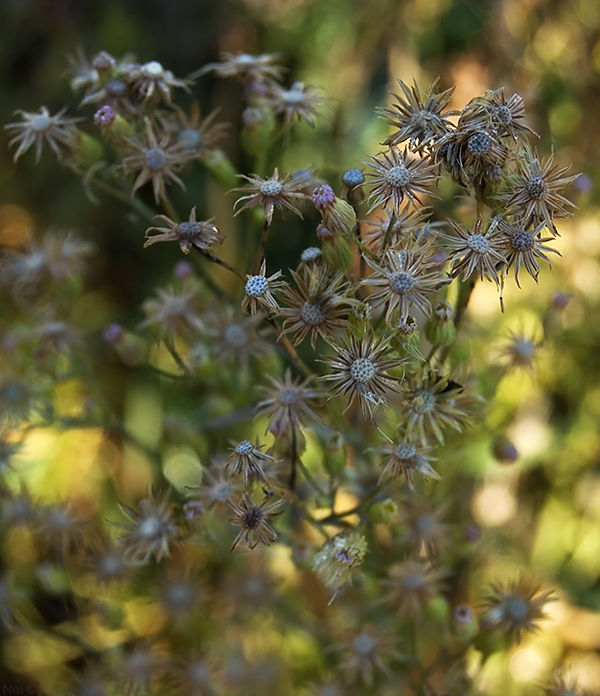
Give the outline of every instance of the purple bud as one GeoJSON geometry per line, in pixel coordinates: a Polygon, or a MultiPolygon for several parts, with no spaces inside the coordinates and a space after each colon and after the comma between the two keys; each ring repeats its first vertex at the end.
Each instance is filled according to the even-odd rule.
{"type": "Polygon", "coordinates": [[[334,236],[329,229],[327,229],[324,225],[320,224],[317,227],[316,232],[318,237],[321,242],[324,242],[332,240],[334,236]]]}
{"type": "Polygon", "coordinates": [[[590,176],[584,174],[580,174],[574,183],[575,188],[582,193],[586,193],[590,191],[593,186],[593,182],[590,176]]]}
{"type": "Polygon", "coordinates": [[[312,195],[312,199],[317,209],[323,211],[332,207],[335,203],[336,197],[332,187],[327,184],[323,184],[323,185],[313,190],[312,195]]]}
{"type": "Polygon", "coordinates": [[[106,70],[110,70],[114,66],[115,60],[109,53],[105,51],[101,51],[93,58],[91,63],[93,68],[99,71],[106,70]]]}
{"type": "Polygon", "coordinates": [[[194,521],[199,519],[203,516],[204,512],[204,507],[201,501],[191,501],[186,503],[183,508],[185,519],[189,521],[194,521]]]}
{"type": "Polygon", "coordinates": [[[351,187],[355,187],[360,185],[364,183],[365,179],[365,176],[361,169],[353,168],[346,171],[342,176],[342,181],[346,186],[351,187]]]}
{"type": "Polygon", "coordinates": [[[93,119],[96,126],[108,126],[112,124],[116,118],[116,114],[114,110],[108,105],[104,105],[99,109],[95,112],[93,119]]]}
{"type": "Polygon", "coordinates": [[[105,327],[102,333],[102,337],[104,341],[112,345],[116,344],[121,340],[124,334],[124,330],[122,326],[115,323],[116,324],[111,324],[105,327]]]}
{"type": "Polygon", "coordinates": [[[493,453],[495,457],[500,463],[511,464],[517,461],[519,453],[515,445],[506,438],[500,437],[493,445],[493,453]]]}
{"type": "Polygon", "coordinates": [[[480,527],[474,524],[470,524],[465,528],[464,535],[465,540],[471,543],[475,543],[480,540],[482,535],[480,527]]]}
{"type": "Polygon", "coordinates": [[[561,311],[565,309],[570,301],[571,297],[570,295],[565,293],[559,292],[555,292],[552,298],[551,303],[552,308],[561,311]]]}
{"type": "Polygon", "coordinates": [[[445,264],[447,259],[447,253],[443,250],[438,250],[430,259],[431,263],[437,265],[441,265],[445,264]]]}
{"type": "Polygon", "coordinates": [[[186,261],[179,261],[175,266],[174,270],[174,274],[177,279],[181,281],[186,279],[190,277],[194,274],[194,268],[192,264],[186,261]]]}
{"type": "Polygon", "coordinates": [[[454,619],[457,623],[462,624],[466,624],[470,623],[473,619],[473,612],[470,606],[466,604],[457,605],[454,610],[454,619]]]}

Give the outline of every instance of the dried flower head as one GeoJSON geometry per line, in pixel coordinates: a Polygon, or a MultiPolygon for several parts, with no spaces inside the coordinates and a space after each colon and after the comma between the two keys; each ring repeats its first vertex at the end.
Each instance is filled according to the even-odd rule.
{"type": "Polygon", "coordinates": [[[192,247],[205,252],[214,244],[223,244],[224,237],[212,222],[214,218],[204,221],[196,221],[196,206],[191,211],[188,221],[177,223],[164,215],[158,215],[157,218],[163,221],[168,227],[151,227],[146,230],[146,237],[145,248],[158,242],[177,241],[183,253],[188,254],[192,247]],[[159,231],[159,235],[148,235],[152,231],[159,231]]]}
{"type": "Polygon", "coordinates": [[[171,90],[176,87],[184,89],[189,92],[189,81],[176,78],[171,71],[167,70],[157,61],[151,61],[143,64],[127,63],[122,72],[123,81],[131,85],[138,98],[144,101],[156,103],[161,100],[168,104],[171,104],[171,90]]]}
{"type": "Polygon", "coordinates": [[[375,272],[361,283],[377,288],[369,297],[369,302],[374,307],[387,305],[386,322],[391,326],[397,323],[396,310],[402,320],[408,316],[412,306],[416,307],[426,315],[430,315],[432,307],[427,295],[434,293],[450,282],[448,278],[442,275],[439,265],[432,261],[432,244],[429,241],[406,250],[388,250],[380,263],[375,262],[369,257],[365,256],[366,262],[375,272]]]}
{"type": "Polygon", "coordinates": [[[508,150],[491,129],[486,130],[482,127],[474,129],[457,129],[442,137],[436,144],[436,161],[443,163],[455,182],[464,187],[481,187],[484,182],[496,183],[507,158],[508,150]]]}
{"type": "Polygon", "coordinates": [[[333,338],[333,331],[346,328],[350,302],[348,297],[349,285],[342,274],[333,275],[321,267],[310,266],[305,268],[303,272],[291,272],[297,288],[285,287],[285,298],[289,307],[282,309],[280,314],[284,318],[284,333],[292,333],[294,346],[300,343],[305,337],[310,336],[311,345],[314,349],[317,335],[329,341],[333,338]]]}
{"type": "Polygon", "coordinates": [[[285,281],[278,280],[282,273],[279,271],[267,278],[266,275],[266,258],[262,263],[259,273],[255,275],[248,274],[245,286],[245,295],[242,302],[242,311],[249,311],[253,316],[259,308],[264,309],[272,313],[279,313],[280,309],[274,294],[276,294],[286,285],[285,281]]]}
{"type": "Polygon", "coordinates": [[[428,463],[438,459],[426,455],[430,448],[426,447],[418,441],[411,441],[401,438],[396,442],[378,450],[378,451],[388,456],[382,462],[384,466],[380,479],[384,478],[387,472],[391,472],[394,479],[403,473],[406,478],[409,488],[414,491],[413,472],[417,472],[426,479],[431,478],[438,480],[442,477],[428,463]]]}
{"type": "Polygon", "coordinates": [[[504,246],[503,241],[503,233],[496,217],[489,225],[485,232],[483,218],[478,218],[472,230],[465,230],[453,220],[448,220],[457,236],[444,235],[444,240],[449,250],[449,258],[452,263],[451,275],[455,277],[461,274],[465,279],[474,274],[481,279],[485,278],[499,285],[498,268],[506,265],[506,260],[501,252],[504,246]]]}
{"type": "Polygon", "coordinates": [[[534,135],[538,135],[524,123],[525,107],[522,97],[514,93],[507,101],[503,87],[496,90],[487,90],[482,97],[477,97],[471,100],[462,111],[458,124],[458,129],[474,129],[481,128],[494,131],[501,138],[511,138],[516,141],[519,134],[528,133],[534,135]]]}
{"type": "Polygon", "coordinates": [[[500,352],[500,360],[507,369],[521,369],[533,371],[537,355],[539,350],[543,344],[542,340],[537,340],[532,333],[527,334],[523,332],[511,331],[501,347],[500,352]]]}
{"type": "Polygon", "coordinates": [[[263,467],[265,463],[272,463],[276,461],[274,457],[260,450],[265,445],[254,444],[247,440],[242,440],[233,446],[232,453],[228,456],[226,469],[229,473],[230,478],[234,479],[241,476],[245,485],[253,481],[261,481],[269,485],[268,479],[263,467]]]}
{"type": "Polygon", "coordinates": [[[354,531],[339,533],[323,546],[314,556],[313,567],[320,580],[328,587],[334,588],[335,592],[333,599],[341,587],[351,579],[351,571],[362,563],[368,549],[367,542],[364,536],[354,531]]]}
{"type": "Polygon", "coordinates": [[[413,618],[419,617],[428,603],[440,593],[441,587],[441,581],[446,574],[444,569],[434,567],[429,562],[417,560],[409,560],[402,563],[393,565],[388,572],[388,579],[383,580],[382,585],[390,590],[385,596],[385,600],[390,604],[397,607],[400,613],[413,618]]]}
{"type": "Polygon", "coordinates": [[[171,134],[175,144],[183,150],[192,152],[194,156],[201,159],[207,155],[222,136],[226,125],[214,122],[218,114],[217,109],[203,119],[199,105],[195,102],[191,107],[189,115],[180,109],[176,109],[175,116],[165,121],[166,130],[171,134]]]}
{"type": "Polygon", "coordinates": [[[148,562],[151,556],[155,557],[156,561],[160,562],[164,557],[169,555],[170,547],[179,535],[179,531],[173,520],[172,514],[172,507],[166,498],[154,499],[150,498],[140,502],[139,512],[122,503],[121,507],[124,513],[131,519],[133,523],[113,523],[113,525],[128,532],[117,539],[117,545],[123,552],[123,556],[127,562],[137,565],[142,565],[148,562]]]}
{"type": "Polygon", "coordinates": [[[237,362],[246,366],[251,356],[259,358],[266,355],[271,351],[271,347],[257,331],[257,325],[263,321],[262,316],[247,317],[235,312],[230,306],[221,311],[209,314],[205,317],[206,323],[205,334],[212,340],[212,350],[217,360],[224,363],[232,358],[237,362]]]}
{"type": "Polygon", "coordinates": [[[517,171],[508,176],[509,189],[497,195],[498,200],[504,203],[508,214],[516,216],[525,228],[545,223],[552,234],[558,235],[554,219],[567,217],[573,214],[567,208],[576,206],[563,195],[564,188],[577,179],[578,175],[564,176],[570,167],[561,167],[553,164],[553,154],[545,162],[541,161],[536,151],[525,147],[517,158],[517,171]]]}
{"type": "Polygon", "coordinates": [[[385,373],[402,365],[405,361],[396,357],[384,359],[384,356],[389,349],[389,342],[383,335],[376,339],[369,332],[361,339],[351,335],[349,343],[343,340],[340,347],[336,346],[337,355],[330,357],[326,361],[333,373],[322,377],[322,379],[334,382],[332,389],[332,397],[341,394],[349,395],[346,411],[357,397],[358,398],[364,415],[372,419],[376,410],[386,403],[385,394],[388,390],[399,391],[395,383],[400,381],[401,377],[391,376],[385,373]]]}
{"type": "Polygon", "coordinates": [[[95,89],[91,89],[81,102],[80,106],[92,104],[98,104],[112,108],[116,113],[126,115],[131,118],[138,118],[137,107],[127,85],[122,79],[112,78],[101,84],[98,83],[95,89]]]}
{"type": "Polygon", "coordinates": [[[497,629],[506,634],[510,634],[518,643],[523,632],[537,630],[536,622],[547,617],[543,610],[547,601],[552,601],[553,590],[545,590],[537,583],[529,579],[520,578],[512,581],[505,586],[499,585],[492,585],[492,591],[486,598],[484,612],[481,621],[483,626],[497,629]]]}
{"type": "Polygon", "coordinates": [[[406,204],[399,211],[392,213],[385,209],[383,217],[375,218],[362,221],[366,229],[362,233],[363,241],[368,245],[372,245],[378,252],[385,242],[390,248],[405,247],[414,241],[416,235],[422,228],[428,214],[428,208],[422,208],[418,209],[413,206],[406,204]]]}
{"type": "Polygon", "coordinates": [[[446,512],[445,508],[434,508],[426,498],[412,496],[405,499],[401,507],[404,532],[400,540],[406,543],[410,543],[413,551],[417,555],[423,553],[429,556],[436,555],[441,547],[448,539],[450,527],[442,521],[446,512]]]}
{"type": "Polygon", "coordinates": [[[501,251],[507,262],[507,271],[514,267],[514,276],[516,284],[520,289],[519,274],[522,266],[537,283],[540,270],[538,259],[542,259],[552,266],[546,253],[553,253],[561,255],[557,250],[547,246],[546,242],[553,241],[553,237],[541,237],[541,233],[546,227],[545,221],[532,230],[524,229],[520,223],[511,224],[502,218],[498,224],[500,230],[503,234],[501,251]]]}
{"type": "Polygon", "coordinates": [[[195,487],[202,502],[208,507],[222,507],[226,506],[229,500],[239,493],[242,487],[241,485],[233,481],[226,471],[226,461],[217,460],[212,462],[212,466],[202,470],[202,482],[200,486],[195,487]]]}
{"type": "Polygon", "coordinates": [[[305,87],[302,82],[294,82],[288,90],[276,83],[272,83],[269,87],[269,103],[274,114],[283,116],[284,125],[289,128],[295,120],[305,121],[314,128],[315,123],[314,115],[323,104],[323,98],[316,87],[309,86],[305,87]]]}
{"type": "Polygon", "coordinates": [[[401,205],[405,198],[414,205],[421,205],[422,203],[417,194],[429,194],[428,188],[437,182],[438,178],[437,167],[427,158],[418,159],[409,157],[406,148],[403,153],[398,147],[389,147],[388,151],[383,153],[379,157],[375,156],[371,157],[371,161],[364,163],[373,171],[370,184],[373,188],[369,196],[370,212],[380,205],[399,214],[401,205]]]}
{"type": "Polygon", "coordinates": [[[268,378],[272,386],[263,388],[266,398],[260,401],[257,407],[258,414],[266,414],[271,416],[267,430],[277,437],[284,437],[300,427],[306,419],[317,420],[317,416],[312,409],[312,402],[322,397],[320,392],[308,387],[312,377],[302,381],[298,379],[292,380],[290,369],[287,369],[283,380],[270,376],[268,378]]]}
{"type": "Polygon", "coordinates": [[[388,137],[383,143],[389,146],[397,146],[409,139],[409,150],[418,150],[429,145],[435,140],[444,135],[449,131],[452,125],[448,117],[455,115],[455,111],[444,112],[450,101],[455,88],[452,87],[442,92],[437,91],[440,78],[437,78],[428,90],[423,104],[420,90],[415,81],[410,89],[402,80],[397,80],[403,94],[392,94],[399,101],[391,108],[380,108],[375,111],[390,125],[398,130],[388,137]]]}
{"type": "Polygon", "coordinates": [[[338,666],[348,682],[353,683],[359,673],[368,688],[373,686],[373,670],[377,670],[391,678],[391,672],[384,658],[399,657],[399,653],[394,649],[395,638],[389,631],[382,631],[371,625],[366,625],[359,632],[353,631],[347,631],[340,642],[332,646],[332,649],[342,651],[344,653],[338,666]]]}
{"type": "Polygon", "coordinates": [[[301,213],[293,204],[293,199],[304,199],[308,196],[302,191],[296,178],[290,179],[290,174],[285,174],[280,178],[276,167],[273,174],[269,179],[263,179],[256,175],[238,175],[242,178],[246,179],[249,183],[243,187],[232,189],[247,194],[240,197],[235,203],[234,208],[244,201],[242,207],[237,210],[236,215],[245,210],[259,205],[263,207],[266,223],[270,225],[272,221],[273,213],[275,207],[282,211],[287,207],[301,217],[301,213]]]}
{"type": "Polygon", "coordinates": [[[46,106],[41,106],[39,113],[18,110],[14,113],[21,115],[24,120],[5,125],[5,129],[17,133],[10,141],[9,146],[20,143],[13,157],[15,162],[35,144],[35,160],[36,164],[40,161],[43,145],[49,145],[59,159],[63,156],[59,146],[70,147],[75,144],[77,132],[76,124],[80,119],[65,117],[66,107],[52,116],[46,106]]]}
{"type": "Polygon", "coordinates": [[[271,54],[264,54],[257,56],[242,53],[235,55],[224,51],[220,56],[221,62],[206,65],[202,70],[202,74],[213,71],[219,78],[235,78],[247,84],[254,82],[263,83],[273,80],[279,80],[283,74],[283,67],[274,64],[279,56],[271,54]]]}
{"type": "Polygon", "coordinates": [[[142,305],[147,318],[141,326],[156,326],[161,336],[168,337],[183,333],[190,333],[203,330],[204,325],[199,316],[198,302],[195,288],[184,290],[178,290],[169,287],[157,289],[157,298],[148,300],[142,305]]]}
{"type": "Polygon", "coordinates": [[[249,549],[254,549],[259,542],[267,546],[277,540],[277,534],[269,523],[270,517],[280,514],[285,501],[281,500],[268,504],[274,492],[269,491],[261,503],[257,506],[245,491],[238,504],[228,500],[228,504],[234,514],[229,520],[233,525],[242,527],[232,545],[231,550],[234,551],[243,540],[249,549]]]}
{"type": "Polygon", "coordinates": [[[417,438],[425,442],[429,433],[433,433],[438,442],[443,443],[444,439],[442,429],[449,426],[460,432],[464,426],[468,423],[469,417],[462,405],[467,403],[462,399],[464,390],[463,386],[446,377],[433,372],[412,376],[404,392],[403,413],[406,420],[407,435],[410,439],[417,438]]]}
{"type": "Polygon", "coordinates": [[[126,173],[139,172],[132,189],[133,194],[148,182],[152,182],[155,200],[158,202],[166,196],[165,185],[174,181],[184,188],[183,182],[177,174],[181,165],[194,158],[194,152],[185,149],[180,145],[171,145],[169,134],[164,134],[158,139],[155,133],[151,121],[147,118],[143,142],[132,138],[128,142],[129,153],[123,160],[122,165],[126,173]]]}

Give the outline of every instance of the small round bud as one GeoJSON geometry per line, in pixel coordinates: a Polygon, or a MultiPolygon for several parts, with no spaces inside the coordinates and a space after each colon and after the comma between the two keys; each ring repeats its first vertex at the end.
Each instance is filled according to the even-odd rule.
{"type": "Polygon", "coordinates": [[[561,292],[555,292],[552,297],[551,302],[551,307],[558,311],[562,311],[566,308],[569,303],[571,299],[571,295],[561,292]]]}
{"type": "Polygon", "coordinates": [[[194,275],[194,266],[187,261],[179,261],[174,268],[174,275],[178,280],[182,281],[188,279],[194,275]]]}
{"type": "Polygon", "coordinates": [[[368,513],[369,517],[377,524],[387,524],[392,521],[398,512],[398,506],[392,499],[386,499],[386,500],[376,503],[369,508],[368,513]]]}
{"type": "Polygon", "coordinates": [[[104,341],[110,344],[116,344],[121,340],[124,335],[124,330],[122,326],[118,324],[114,323],[109,325],[105,327],[102,333],[102,337],[104,341]]]}
{"type": "Polygon", "coordinates": [[[346,171],[342,176],[342,180],[343,184],[349,187],[354,187],[362,185],[365,181],[365,176],[361,169],[353,168],[346,171]]]}
{"type": "Polygon", "coordinates": [[[190,501],[183,506],[184,516],[187,521],[195,521],[199,519],[203,516],[204,512],[204,506],[201,501],[190,501]]]}
{"type": "Polygon", "coordinates": [[[424,613],[427,619],[435,623],[443,623],[447,620],[450,613],[450,607],[448,601],[442,597],[436,596],[428,601],[424,608],[424,613]]]}
{"type": "Polygon", "coordinates": [[[504,436],[497,438],[493,445],[493,452],[494,456],[500,463],[507,464],[511,464],[517,461],[519,457],[518,451],[514,444],[504,436]]]}
{"type": "Polygon", "coordinates": [[[321,211],[325,211],[333,206],[336,200],[336,196],[332,188],[327,184],[323,184],[323,185],[313,190],[312,195],[312,199],[317,209],[321,211]]]}
{"type": "Polygon", "coordinates": [[[482,532],[480,527],[474,524],[470,524],[465,528],[464,533],[464,537],[467,542],[471,543],[475,543],[479,541],[482,536],[482,532]]]}
{"type": "Polygon", "coordinates": [[[114,121],[116,117],[116,113],[109,105],[104,105],[97,110],[94,115],[93,119],[95,126],[103,127],[111,125],[114,121]]]}
{"type": "Polygon", "coordinates": [[[452,317],[452,307],[447,301],[441,301],[434,306],[433,312],[425,327],[425,333],[427,338],[433,345],[440,346],[448,346],[453,343],[456,335],[456,329],[452,317]]]}
{"type": "Polygon", "coordinates": [[[91,64],[94,69],[100,72],[112,70],[115,64],[115,60],[109,53],[105,51],[101,51],[92,58],[91,64]]]}
{"type": "Polygon", "coordinates": [[[321,250],[317,247],[308,247],[302,252],[301,257],[301,261],[304,263],[313,263],[321,258],[322,254],[321,250]]]}

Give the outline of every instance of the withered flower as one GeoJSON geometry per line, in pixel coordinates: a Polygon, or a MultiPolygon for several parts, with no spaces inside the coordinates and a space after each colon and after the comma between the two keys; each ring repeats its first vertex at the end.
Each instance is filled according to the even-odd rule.
{"type": "Polygon", "coordinates": [[[455,88],[452,87],[442,92],[437,91],[439,79],[438,77],[428,90],[423,104],[420,90],[415,81],[410,89],[401,79],[397,80],[403,94],[392,94],[399,101],[391,108],[380,108],[375,111],[390,125],[399,129],[385,140],[384,144],[391,146],[396,146],[409,139],[409,150],[418,150],[428,145],[434,140],[447,133],[452,126],[448,118],[459,112],[452,111],[444,112],[450,101],[455,88]]]}
{"type": "Polygon", "coordinates": [[[213,341],[212,350],[215,358],[220,362],[225,362],[232,358],[242,365],[247,365],[250,357],[261,357],[271,352],[271,346],[257,331],[257,327],[263,320],[261,316],[248,317],[235,312],[230,306],[221,311],[211,313],[206,316],[205,334],[213,341]]]}
{"type": "Polygon", "coordinates": [[[158,563],[164,557],[169,555],[170,547],[174,541],[179,535],[179,531],[173,520],[172,513],[172,507],[166,498],[154,499],[150,498],[142,501],[139,506],[139,512],[122,503],[120,505],[123,511],[131,519],[133,523],[113,523],[113,525],[128,532],[117,539],[117,547],[122,549],[125,560],[136,565],[146,564],[153,554],[158,563]]]}
{"type": "Polygon", "coordinates": [[[480,187],[486,180],[496,184],[508,154],[508,150],[500,141],[492,129],[487,130],[483,128],[473,129],[458,129],[449,133],[441,138],[436,144],[436,161],[443,163],[455,182],[464,187],[480,187]]]}
{"type": "Polygon", "coordinates": [[[159,242],[177,241],[183,254],[188,254],[193,246],[202,251],[207,251],[214,243],[223,244],[224,237],[212,222],[214,218],[204,221],[196,221],[196,206],[191,211],[188,221],[180,223],[176,223],[165,215],[155,216],[165,223],[168,227],[151,227],[146,230],[146,239],[144,248],[159,242]],[[159,235],[148,235],[152,231],[159,231],[159,235]]]}
{"type": "Polygon", "coordinates": [[[319,391],[308,388],[311,378],[301,381],[300,379],[292,380],[291,373],[289,369],[285,373],[283,380],[271,376],[267,377],[273,386],[264,388],[265,393],[267,398],[259,402],[257,409],[258,414],[268,414],[270,418],[268,430],[278,437],[287,435],[292,430],[297,430],[305,419],[317,419],[310,402],[322,397],[319,391]]]}
{"type": "Polygon", "coordinates": [[[281,316],[286,318],[283,325],[284,333],[292,333],[294,346],[300,343],[306,336],[310,336],[311,346],[314,348],[317,335],[329,341],[333,338],[333,332],[346,326],[350,302],[348,295],[349,285],[342,274],[332,276],[325,268],[314,266],[306,266],[304,272],[291,272],[297,289],[286,286],[284,293],[289,307],[281,309],[281,316]]]}
{"type": "Polygon", "coordinates": [[[282,77],[284,70],[281,66],[275,65],[278,55],[264,54],[257,56],[242,53],[235,55],[224,51],[220,56],[221,62],[208,64],[202,69],[201,74],[213,71],[220,78],[235,78],[245,83],[257,82],[264,83],[273,80],[277,81],[282,77]]]}
{"type": "Polygon", "coordinates": [[[69,147],[74,145],[78,131],[75,125],[80,119],[65,117],[66,107],[52,116],[46,106],[41,106],[39,113],[20,110],[13,112],[22,116],[24,121],[11,123],[4,126],[6,130],[17,133],[9,142],[9,146],[20,143],[13,157],[14,163],[35,144],[35,159],[36,165],[40,160],[43,146],[48,144],[60,161],[62,157],[62,152],[59,146],[69,147]]]}
{"type": "Polygon", "coordinates": [[[201,117],[201,111],[198,103],[193,103],[189,115],[178,108],[175,113],[174,118],[165,121],[166,130],[171,134],[175,144],[185,151],[193,152],[195,156],[201,159],[210,151],[222,136],[226,126],[220,123],[213,123],[219,111],[217,109],[204,118],[201,117]]]}
{"type": "Polygon", "coordinates": [[[154,196],[157,202],[166,197],[165,184],[174,181],[184,188],[184,183],[177,174],[180,166],[185,162],[195,157],[192,151],[183,149],[180,145],[171,145],[169,134],[164,134],[159,140],[155,134],[150,120],[146,120],[144,142],[131,138],[128,145],[130,152],[123,160],[123,167],[126,173],[139,172],[133,186],[133,194],[147,182],[152,181],[154,196]]]}
{"type": "Polygon", "coordinates": [[[514,275],[516,284],[520,289],[519,273],[523,265],[532,278],[537,282],[540,269],[538,259],[542,259],[551,265],[546,253],[554,253],[560,256],[560,252],[547,246],[546,242],[553,241],[554,237],[540,237],[542,230],[547,226],[544,221],[534,229],[530,230],[525,229],[518,223],[513,225],[505,220],[501,219],[498,224],[503,234],[501,251],[507,262],[507,271],[514,266],[514,275]]]}
{"type": "Polygon", "coordinates": [[[242,201],[246,202],[235,212],[236,216],[244,210],[262,205],[267,224],[271,224],[275,207],[283,211],[286,207],[302,217],[301,213],[293,204],[293,199],[306,199],[307,195],[303,193],[297,179],[290,179],[290,174],[285,174],[280,178],[276,167],[271,178],[263,179],[256,175],[238,175],[250,182],[242,187],[233,189],[233,191],[247,193],[236,200],[235,209],[242,201]]]}
{"type": "Polygon", "coordinates": [[[269,277],[266,277],[266,260],[263,261],[258,275],[247,275],[247,280],[245,286],[245,295],[242,301],[242,311],[249,311],[253,316],[259,308],[268,310],[272,313],[277,313],[281,310],[273,293],[277,294],[286,284],[285,281],[278,280],[281,275],[281,271],[278,271],[269,277]]]}
{"type": "Polygon", "coordinates": [[[170,337],[180,333],[189,333],[204,329],[204,324],[200,318],[198,302],[195,288],[179,291],[168,287],[158,289],[156,298],[147,300],[143,305],[143,309],[147,317],[141,326],[151,326],[155,325],[162,336],[170,337]]]}
{"type": "Polygon", "coordinates": [[[304,87],[303,82],[294,82],[288,90],[276,83],[272,83],[269,87],[269,102],[274,114],[282,114],[285,127],[290,127],[295,119],[306,121],[313,128],[315,124],[314,115],[323,104],[323,99],[317,88],[310,86],[304,87]]]}
{"type": "Polygon", "coordinates": [[[360,283],[377,289],[367,299],[375,307],[387,304],[386,321],[389,325],[393,325],[394,314],[397,309],[402,320],[409,315],[411,306],[415,306],[425,314],[431,315],[431,303],[427,296],[436,292],[451,281],[442,275],[440,266],[432,261],[432,246],[434,237],[405,250],[388,249],[380,264],[368,257],[364,257],[367,264],[373,269],[374,273],[360,283]]]}
{"type": "Polygon", "coordinates": [[[276,461],[274,457],[261,451],[263,445],[255,444],[247,440],[242,440],[233,447],[232,453],[228,456],[226,469],[229,473],[230,478],[234,479],[241,476],[245,485],[249,482],[256,481],[262,481],[268,485],[268,479],[263,468],[263,463],[271,463],[276,461]]]}
{"type": "Polygon", "coordinates": [[[458,130],[491,129],[501,137],[510,137],[516,140],[521,133],[537,134],[524,123],[525,107],[522,97],[514,93],[507,101],[503,87],[496,90],[488,90],[484,92],[483,96],[474,98],[466,105],[461,114],[458,124],[458,130]]]}
{"type": "Polygon", "coordinates": [[[566,207],[575,207],[573,203],[562,195],[565,187],[577,179],[578,175],[564,176],[570,167],[561,167],[553,164],[553,154],[545,162],[541,161],[536,151],[525,148],[517,159],[517,171],[508,177],[509,187],[508,191],[498,194],[497,199],[505,203],[507,214],[516,216],[524,227],[536,226],[544,222],[553,235],[559,234],[553,220],[567,217],[572,214],[566,207]]]}
{"type": "Polygon", "coordinates": [[[349,682],[353,683],[359,673],[368,687],[373,686],[373,670],[378,670],[387,676],[391,677],[391,672],[383,658],[399,657],[399,653],[394,648],[395,638],[389,631],[382,631],[371,625],[366,625],[359,632],[353,631],[347,631],[340,642],[332,646],[332,649],[345,652],[338,666],[349,682]]]}
{"type": "Polygon", "coordinates": [[[362,239],[367,245],[372,244],[376,250],[381,249],[385,239],[390,248],[404,247],[414,240],[414,235],[422,228],[425,223],[429,208],[425,207],[418,209],[409,205],[405,205],[397,212],[392,213],[385,209],[383,217],[360,221],[367,229],[361,232],[362,239]]]}
{"type": "Polygon", "coordinates": [[[167,104],[171,104],[171,90],[175,87],[182,88],[189,92],[189,81],[176,78],[171,71],[167,70],[157,61],[152,61],[144,64],[130,63],[125,65],[122,73],[124,81],[132,86],[138,97],[145,101],[151,101],[156,102],[162,99],[167,104]]]}
{"type": "Polygon", "coordinates": [[[468,423],[469,417],[462,407],[463,403],[460,398],[463,393],[463,387],[450,379],[433,372],[414,375],[409,382],[404,393],[403,413],[407,422],[406,426],[408,438],[417,438],[424,442],[427,441],[427,435],[431,432],[439,442],[443,444],[444,440],[442,429],[448,426],[460,432],[464,426],[468,423]]]}
{"type": "Polygon", "coordinates": [[[338,355],[328,357],[326,361],[333,373],[320,378],[336,383],[332,386],[332,397],[341,394],[348,395],[347,410],[356,398],[358,398],[364,415],[372,419],[376,410],[386,403],[385,394],[387,390],[398,391],[397,383],[402,378],[385,374],[390,370],[401,366],[405,361],[396,357],[384,359],[384,356],[389,349],[389,342],[383,335],[376,339],[369,332],[361,339],[351,335],[349,343],[342,339],[341,346],[335,346],[338,355]]]}
{"type": "Polygon", "coordinates": [[[231,549],[233,552],[243,540],[249,549],[254,549],[259,542],[267,546],[277,540],[277,534],[269,523],[270,517],[280,514],[285,501],[281,500],[266,505],[274,493],[268,492],[262,502],[257,506],[248,494],[244,492],[238,504],[228,500],[227,502],[234,514],[230,519],[231,524],[242,528],[233,542],[231,549]]]}
{"type": "Polygon", "coordinates": [[[389,578],[382,581],[382,585],[390,591],[383,597],[389,604],[398,608],[400,614],[403,614],[414,619],[422,615],[425,606],[440,593],[442,580],[447,572],[443,569],[434,567],[429,562],[418,560],[409,560],[402,563],[396,564],[391,567],[388,573],[389,578]]]}
{"type": "Polygon", "coordinates": [[[450,526],[442,521],[447,509],[432,507],[428,500],[424,498],[411,496],[406,498],[401,506],[404,532],[401,541],[410,543],[415,554],[419,554],[423,552],[430,557],[439,553],[440,546],[448,539],[450,526]]]}
{"type": "Polygon", "coordinates": [[[472,230],[465,231],[462,227],[453,220],[448,220],[457,236],[444,235],[444,240],[449,250],[449,258],[452,263],[451,273],[453,277],[462,274],[465,279],[474,274],[481,279],[485,278],[499,285],[498,267],[506,265],[506,259],[501,252],[504,247],[503,232],[496,217],[489,225],[486,231],[484,231],[484,220],[480,217],[476,222],[472,230]]]}
{"type": "Polygon", "coordinates": [[[377,450],[382,453],[388,455],[382,462],[384,466],[380,479],[384,477],[386,473],[391,472],[394,479],[403,473],[410,489],[414,491],[413,471],[426,478],[440,479],[441,477],[432,467],[429,463],[438,459],[426,455],[430,448],[426,447],[419,441],[410,441],[402,438],[397,442],[377,450]]]}
{"type": "Polygon", "coordinates": [[[370,185],[372,189],[368,199],[370,212],[380,205],[390,209],[395,213],[399,213],[402,203],[405,198],[414,205],[422,204],[417,194],[431,194],[428,187],[436,183],[439,177],[436,166],[427,158],[418,159],[409,157],[406,148],[403,153],[398,147],[389,147],[388,151],[383,153],[379,157],[375,156],[371,157],[371,162],[364,162],[372,171],[370,185]]]}
{"type": "Polygon", "coordinates": [[[547,617],[543,609],[546,603],[553,600],[553,590],[545,590],[537,583],[529,579],[520,578],[512,581],[505,586],[499,585],[492,585],[492,591],[487,595],[481,620],[483,626],[497,629],[506,634],[510,634],[518,643],[523,632],[537,630],[536,622],[547,617]]]}

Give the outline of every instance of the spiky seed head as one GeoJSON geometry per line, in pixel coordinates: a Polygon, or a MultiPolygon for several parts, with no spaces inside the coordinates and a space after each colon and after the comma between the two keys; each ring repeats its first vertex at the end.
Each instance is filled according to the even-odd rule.
{"type": "Polygon", "coordinates": [[[487,133],[481,132],[477,132],[470,136],[467,146],[473,155],[481,157],[487,154],[490,150],[492,146],[492,139],[487,133]]]}

